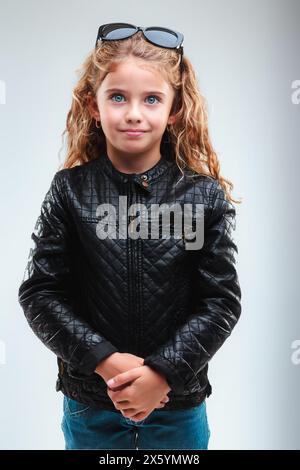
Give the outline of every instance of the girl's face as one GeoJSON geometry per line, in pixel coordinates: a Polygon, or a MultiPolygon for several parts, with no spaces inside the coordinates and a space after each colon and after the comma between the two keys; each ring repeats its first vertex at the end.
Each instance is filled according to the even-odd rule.
{"type": "Polygon", "coordinates": [[[138,59],[131,58],[124,63],[118,64],[114,71],[108,73],[98,89],[96,95],[96,105],[91,113],[96,119],[101,121],[101,126],[106,137],[107,151],[111,157],[130,156],[143,156],[151,159],[160,158],[160,143],[167,124],[174,123],[174,118],[169,115],[175,94],[171,87],[158,72],[150,68],[148,64],[138,59]],[[130,135],[124,131],[128,129],[137,129],[143,131],[140,135],[130,135]]]}

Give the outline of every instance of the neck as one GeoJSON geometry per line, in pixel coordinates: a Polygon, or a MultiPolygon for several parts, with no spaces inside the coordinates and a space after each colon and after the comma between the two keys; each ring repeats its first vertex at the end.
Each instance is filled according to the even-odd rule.
{"type": "Polygon", "coordinates": [[[158,163],[161,158],[161,153],[156,154],[144,155],[134,155],[122,154],[114,152],[110,152],[108,149],[107,154],[108,158],[110,159],[114,167],[119,171],[123,173],[132,174],[139,174],[144,172],[152,168],[158,163]]]}

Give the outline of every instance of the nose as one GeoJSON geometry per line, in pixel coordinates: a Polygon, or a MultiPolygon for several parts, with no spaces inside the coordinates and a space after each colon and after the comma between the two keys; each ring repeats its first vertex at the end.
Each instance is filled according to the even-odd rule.
{"type": "Polygon", "coordinates": [[[132,103],[127,107],[126,114],[125,119],[126,117],[126,121],[130,122],[133,121],[141,121],[142,119],[142,115],[139,107],[138,104],[132,103]]]}

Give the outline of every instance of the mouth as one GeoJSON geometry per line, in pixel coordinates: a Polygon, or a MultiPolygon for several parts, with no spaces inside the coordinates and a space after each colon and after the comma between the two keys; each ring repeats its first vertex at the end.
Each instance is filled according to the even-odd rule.
{"type": "Polygon", "coordinates": [[[131,130],[127,129],[129,130],[120,131],[129,136],[139,136],[144,134],[148,131],[138,130],[131,130]]]}

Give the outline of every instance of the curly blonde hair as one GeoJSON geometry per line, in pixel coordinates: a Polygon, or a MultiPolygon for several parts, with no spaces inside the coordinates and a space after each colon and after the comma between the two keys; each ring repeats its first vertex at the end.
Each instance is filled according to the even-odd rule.
{"type": "Polygon", "coordinates": [[[233,199],[230,194],[234,184],[220,175],[220,163],[211,142],[208,127],[208,117],[206,101],[199,89],[195,72],[189,59],[184,54],[183,59],[183,73],[179,69],[180,56],[176,50],[154,46],[143,38],[142,32],[138,32],[132,37],[117,41],[102,41],[87,57],[76,73],[80,72],[80,79],[73,90],[71,107],[67,115],[66,126],[61,138],[67,133],[67,155],[61,168],[70,168],[74,166],[83,164],[98,157],[100,152],[106,152],[106,141],[105,136],[101,128],[96,127],[96,120],[91,116],[88,106],[89,100],[95,98],[98,89],[105,77],[112,67],[125,60],[130,56],[149,62],[154,69],[158,70],[163,77],[173,88],[176,93],[170,114],[175,114],[175,123],[167,126],[161,142],[161,152],[167,152],[175,161],[182,174],[185,167],[197,173],[208,175],[218,180],[225,192],[226,197],[232,202],[240,203],[241,201],[233,199]]]}

